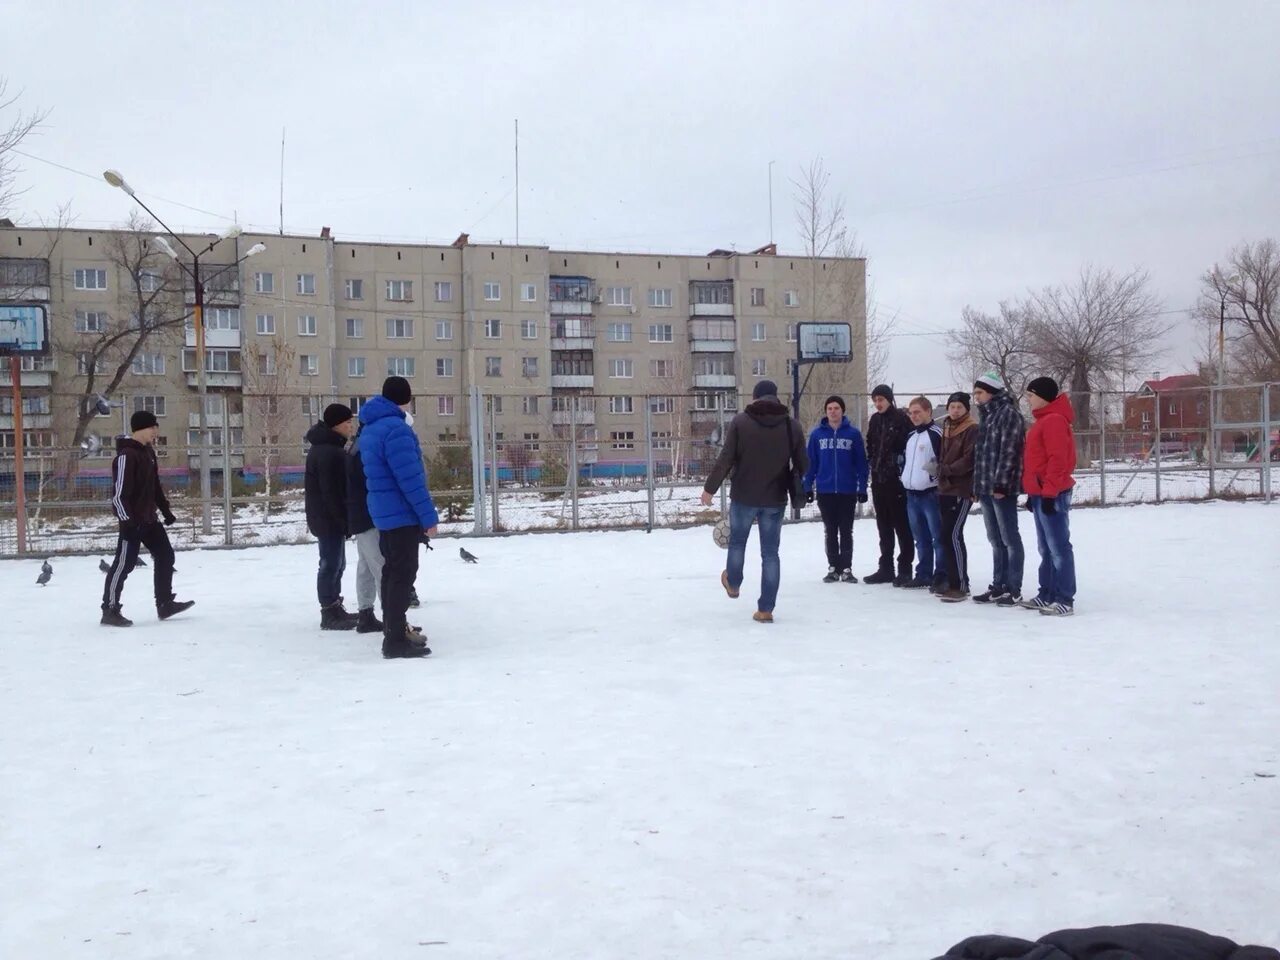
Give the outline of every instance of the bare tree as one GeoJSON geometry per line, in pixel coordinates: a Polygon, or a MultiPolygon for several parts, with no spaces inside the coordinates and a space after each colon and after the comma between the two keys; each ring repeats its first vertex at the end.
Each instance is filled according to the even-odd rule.
{"type": "Polygon", "coordinates": [[[0,154],[0,214],[6,213],[21,192],[15,186],[18,170],[14,156],[15,152],[25,139],[39,128],[48,115],[48,110],[25,113],[13,109],[18,99],[18,94],[8,95],[8,80],[0,76],[0,119],[0,154]]]}
{"type": "MultiPolygon", "coordinates": [[[[691,399],[688,395],[692,382],[692,362],[688,343],[681,343],[682,349],[673,350],[670,355],[656,360],[655,366],[651,368],[651,379],[656,391],[644,400],[650,405],[650,420],[653,432],[667,436],[659,438],[669,444],[667,451],[670,456],[671,472],[674,477],[683,475],[688,457],[688,445],[692,438],[691,399]]],[[[655,443],[651,435],[646,442],[655,443]]]]}
{"type": "Polygon", "coordinates": [[[116,302],[120,310],[63,318],[50,324],[59,333],[56,337],[57,353],[76,357],[78,374],[83,378],[71,448],[79,447],[97,413],[94,398],[99,395],[108,399],[114,395],[145,346],[170,343],[180,338],[187,315],[183,301],[181,276],[175,263],[153,252],[148,242],[155,229],[150,221],[134,213],[123,229],[109,234],[106,256],[122,289],[116,302]]]}
{"type": "Polygon", "coordinates": [[[1054,375],[1070,391],[1079,426],[1091,427],[1091,392],[1115,387],[1126,377],[1138,370],[1150,370],[1163,352],[1162,340],[1170,327],[1161,321],[1161,303],[1149,289],[1149,277],[1145,270],[1136,269],[1124,274],[1086,266],[1073,284],[1045,289],[1026,300],[1025,307],[1032,316],[1032,353],[1037,362],[1036,374],[1054,375]]]}
{"type": "Polygon", "coordinates": [[[1272,238],[1251,243],[1246,243],[1232,250],[1225,267],[1215,266],[1202,279],[1201,295],[1196,307],[1196,315],[1215,330],[1215,342],[1211,356],[1215,372],[1217,367],[1216,328],[1221,321],[1225,328],[1229,359],[1226,372],[1241,382],[1280,381],[1280,245],[1272,238]]]}
{"type": "Polygon", "coordinates": [[[275,479],[284,449],[280,439],[293,421],[296,404],[291,406],[287,401],[293,398],[293,374],[297,351],[281,337],[273,337],[269,340],[252,342],[244,348],[246,389],[244,398],[245,414],[253,429],[258,430],[262,449],[265,496],[264,516],[270,516],[275,479]]]}
{"type": "Polygon", "coordinates": [[[1020,396],[1038,363],[1032,352],[1032,324],[1030,313],[1024,305],[1001,300],[996,316],[967,306],[962,309],[961,327],[954,335],[953,344],[948,354],[954,376],[961,383],[971,383],[976,376],[988,370],[996,371],[1016,397],[1020,396]]]}

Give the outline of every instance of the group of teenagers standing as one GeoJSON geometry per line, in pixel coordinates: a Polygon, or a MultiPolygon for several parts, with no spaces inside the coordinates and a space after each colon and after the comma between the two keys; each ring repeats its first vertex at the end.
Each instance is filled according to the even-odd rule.
{"type": "Polygon", "coordinates": [[[931,401],[919,395],[900,409],[889,385],[876,386],[866,437],[849,421],[842,397],[827,397],[824,417],[808,436],[777,398],[777,386],[769,380],[757,384],[752,403],[730,423],[722,452],[704,487],[702,502],[707,506],[725,478],[732,476],[728,562],[720,580],[731,599],[739,595],[746,544],[753,524],[760,526],[763,586],[754,619],[771,623],[780,579],[778,551],[781,525],[794,476],[799,475],[805,499],[817,503],[824,525],[828,570],[823,582],[858,583],[852,571],[853,526],[859,504],[872,500],[879,537],[879,565],[862,582],[928,591],[946,603],[973,602],[1036,610],[1048,616],[1068,616],[1074,613],[1076,582],[1069,518],[1076,460],[1072,407],[1052,377],[1037,377],[1027,385],[1025,399],[1033,417],[1029,431],[1015,398],[996,372],[977,377],[971,395],[960,390],[948,398],[945,415],[936,420],[931,401]],[[964,531],[971,507],[979,504],[993,555],[993,574],[987,590],[971,595],[964,531]],[[1033,517],[1041,560],[1037,593],[1023,597],[1024,550],[1018,522],[1020,492],[1033,517]]]}

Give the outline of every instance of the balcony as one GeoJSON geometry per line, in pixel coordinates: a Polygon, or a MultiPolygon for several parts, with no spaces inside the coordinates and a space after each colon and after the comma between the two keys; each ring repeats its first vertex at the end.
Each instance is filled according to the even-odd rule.
{"type": "MultiPolygon", "coordinates": [[[[207,279],[204,283],[204,302],[206,306],[238,306],[242,298],[238,273],[233,267],[225,274],[219,276],[210,283],[207,279]]],[[[185,302],[189,305],[195,305],[195,290],[188,279],[184,290],[185,302]]],[[[224,268],[220,265],[209,265],[202,268],[202,276],[212,277],[224,268]]]]}
{"type": "MultiPolygon", "coordinates": [[[[224,426],[222,413],[215,414],[211,413],[206,415],[206,428],[220,428],[224,426]]],[[[234,413],[229,416],[231,428],[243,428],[243,414],[234,413]]],[[[189,429],[199,429],[199,412],[189,413],[188,419],[189,429]]]]}
{"type": "Polygon", "coordinates": [[[588,316],[592,314],[593,303],[589,301],[585,302],[573,301],[550,301],[549,310],[552,316],[588,316]]]}
{"type": "MultiPolygon", "coordinates": [[[[22,388],[51,387],[53,370],[29,370],[23,369],[20,376],[22,388]]],[[[7,387],[12,387],[12,379],[9,366],[7,362],[0,361],[0,386],[7,387]]]]}
{"type": "Polygon", "coordinates": [[[737,379],[735,373],[694,373],[693,378],[693,387],[703,389],[734,389],[737,385],[737,379]]]}
{"type": "MultiPolygon", "coordinates": [[[[210,388],[240,388],[242,384],[242,376],[240,371],[206,371],[206,385],[210,388]]],[[[188,386],[195,389],[198,385],[198,373],[188,371],[186,377],[188,386]]]]}
{"type": "Polygon", "coordinates": [[[571,424],[582,426],[593,426],[596,422],[596,415],[594,409],[585,409],[580,408],[574,413],[567,410],[553,410],[551,414],[551,421],[553,425],[560,425],[567,426],[571,424]]]}
{"type": "MultiPolygon", "coordinates": [[[[241,345],[241,330],[211,329],[206,327],[205,334],[205,348],[239,349],[241,345]]],[[[185,331],[185,345],[190,348],[196,347],[196,331],[194,326],[186,326],[185,331]]]]}
{"type": "MultiPolygon", "coordinates": [[[[49,429],[53,424],[53,414],[38,414],[24,413],[22,419],[24,430],[49,429]]],[[[15,418],[11,415],[0,415],[0,429],[11,430],[15,428],[15,418]]]]}
{"type": "Polygon", "coordinates": [[[733,281],[692,281],[690,285],[689,297],[691,317],[732,317],[734,313],[733,281]]]}
{"type": "Polygon", "coordinates": [[[553,319],[551,323],[551,350],[590,350],[594,348],[595,333],[593,319],[587,314],[584,319],[553,319]]]}
{"type": "Polygon", "coordinates": [[[48,302],[50,298],[50,278],[49,261],[45,259],[21,258],[0,258],[0,301],[48,302]]]}
{"type": "Polygon", "coordinates": [[[697,303],[691,304],[690,313],[691,317],[734,317],[734,308],[733,304],[704,304],[697,303]]]}
{"type": "Polygon", "coordinates": [[[567,388],[590,389],[594,387],[594,374],[563,374],[551,373],[551,388],[567,388]]]}
{"type": "Polygon", "coordinates": [[[697,353],[732,353],[736,348],[736,341],[732,339],[710,339],[690,338],[690,351],[697,353]]]}
{"type": "Polygon", "coordinates": [[[591,278],[580,276],[560,276],[552,275],[549,279],[548,299],[551,314],[564,315],[587,315],[591,313],[591,306],[597,294],[594,282],[591,278]]]}

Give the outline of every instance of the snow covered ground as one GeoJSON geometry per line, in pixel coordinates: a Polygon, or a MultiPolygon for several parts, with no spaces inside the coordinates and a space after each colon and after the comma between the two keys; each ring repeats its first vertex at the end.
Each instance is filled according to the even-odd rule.
{"type": "MultiPolygon", "coordinates": [[[[422,662],[381,661],[376,637],[319,632],[313,596],[314,547],[288,546],[178,556],[178,595],[199,600],[189,615],[160,624],[149,609],[148,569],[135,572],[125,593],[131,631],[98,628],[96,557],[55,559],[51,586],[36,587],[37,562],[0,562],[6,621],[0,632],[0,957],[241,958],[931,958],[965,935],[999,930],[1034,937],[1061,926],[1153,920],[1187,923],[1246,941],[1280,945],[1280,665],[1275,572],[1280,553],[1280,506],[1214,503],[1079,512],[1074,518],[1081,587],[1074,620],[939,602],[893,588],[822,584],[821,528],[810,523],[783,530],[783,586],[774,626],[752,623],[753,590],[730,602],[716,582],[724,557],[706,529],[519,537],[469,543],[481,563],[462,565],[450,540],[427,556],[419,583],[434,656],[422,662]]],[[[874,526],[858,521],[856,572],[874,566],[874,526]]],[[[979,584],[990,557],[976,515],[968,527],[979,584]]]]}

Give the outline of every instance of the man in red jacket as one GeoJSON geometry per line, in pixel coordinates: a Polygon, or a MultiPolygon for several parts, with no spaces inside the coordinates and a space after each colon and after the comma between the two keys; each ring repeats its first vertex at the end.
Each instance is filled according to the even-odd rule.
{"type": "Polygon", "coordinates": [[[1074,482],[1073,473],[1076,463],[1076,451],[1072,426],[1074,415],[1067,396],[1059,393],[1058,383],[1048,377],[1039,377],[1028,383],[1026,397],[1035,421],[1027,434],[1024,450],[1023,487],[1028,496],[1028,507],[1034,518],[1041,561],[1039,569],[1039,590],[1036,596],[1022,602],[1022,606],[1050,616],[1072,616],[1076,584],[1074,557],[1069,530],[1069,512],[1074,482]]]}

